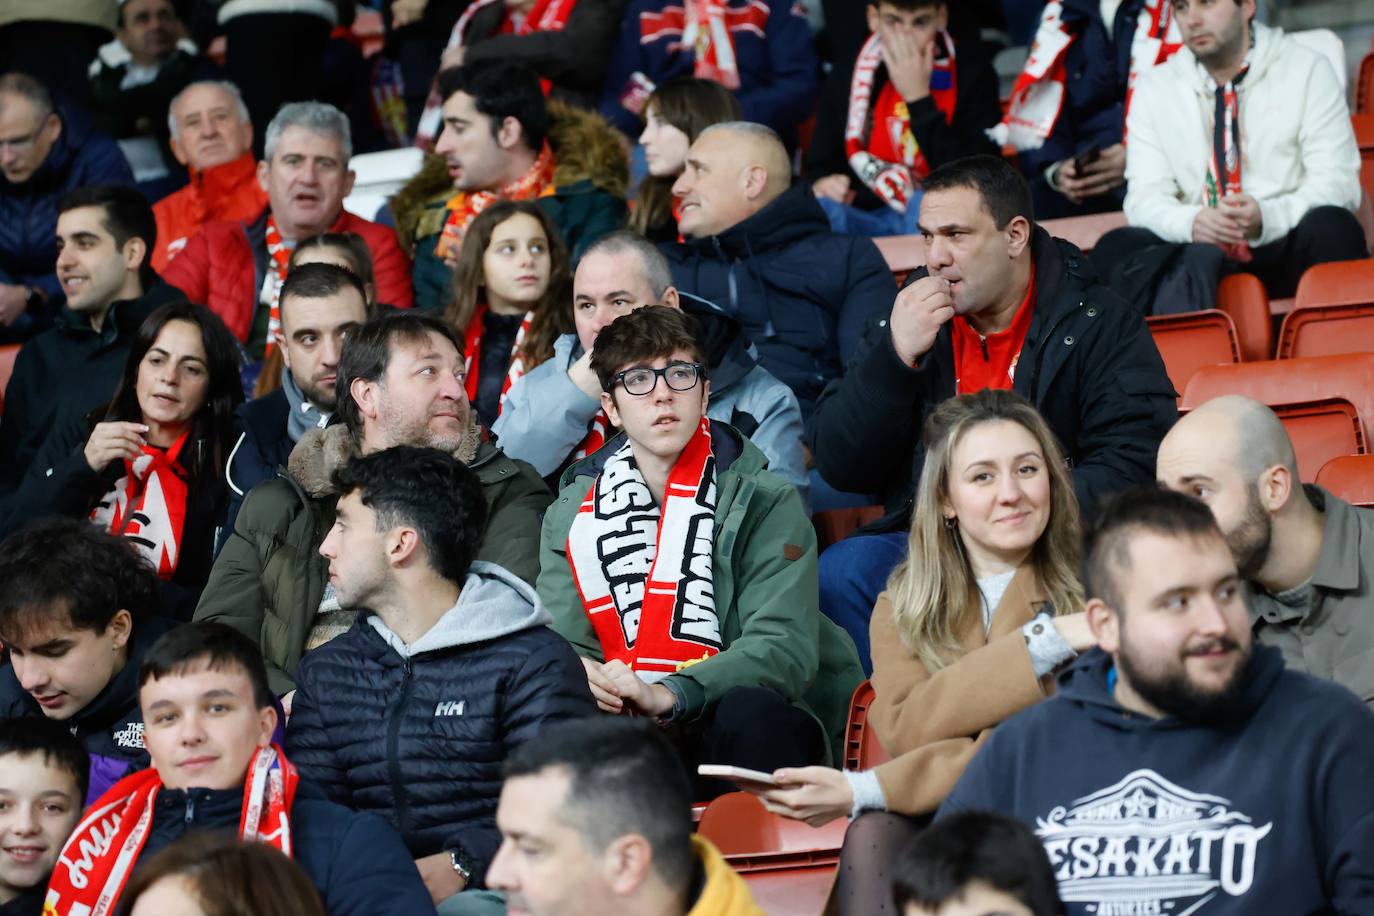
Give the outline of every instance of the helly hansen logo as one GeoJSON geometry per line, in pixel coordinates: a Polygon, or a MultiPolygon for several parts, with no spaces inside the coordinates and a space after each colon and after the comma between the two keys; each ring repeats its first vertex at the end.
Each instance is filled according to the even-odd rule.
{"type": "Polygon", "coordinates": [[[437,704],[434,714],[435,717],[448,716],[462,716],[465,711],[465,700],[455,701],[441,702],[437,704]]]}

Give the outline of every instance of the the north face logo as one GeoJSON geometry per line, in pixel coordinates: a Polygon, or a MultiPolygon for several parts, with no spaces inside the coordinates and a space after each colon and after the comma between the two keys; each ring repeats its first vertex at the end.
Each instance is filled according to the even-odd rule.
{"type": "Polygon", "coordinates": [[[434,713],[434,717],[447,716],[460,716],[464,714],[465,708],[465,700],[461,701],[439,702],[434,713]]]}
{"type": "Polygon", "coordinates": [[[129,724],[123,729],[112,734],[118,746],[125,748],[138,749],[144,749],[144,725],[141,721],[129,724]]]}

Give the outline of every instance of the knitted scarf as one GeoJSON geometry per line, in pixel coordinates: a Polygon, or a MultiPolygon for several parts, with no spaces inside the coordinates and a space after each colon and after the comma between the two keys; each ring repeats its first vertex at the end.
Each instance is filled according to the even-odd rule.
{"type": "MultiPolygon", "coordinates": [[[[484,317],[489,307],[483,303],[478,305],[464,332],[465,342],[465,385],[469,402],[475,404],[478,395],[481,354],[484,332],[484,317]]],[[[506,400],[511,386],[525,374],[523,347],[533,318],[533,312],[527,312],[521,322],[513,343],[506,378],[503,384],[498,404],[498,415],[506,400]]]]}
{"type": "MultiPolygon", "coordinates": [[[[64,846],[50,880],[44,911],[45,916],[108,916],[113,913],[151,829],[157,794],[163,783],[154,767],[124,777],[91,806],[64,846]]],[[[297,771],[276,745],[260,746],[247,771],[239,833],[243,840],[267,843],[290,857],[292,853],[290,813],[298,780],[297,771]]]]}
{"type": "Polygon", "coordinates": [[[187,441],[189,430],[165,450],[146,444],[138,458],[124,460],[125,473],[92,511],[90,518],[112,534],[126,538],[151,562],[162,580],[169,580],[175,572],[180,556],[180,545],[185,521],[188,492],[185,469],[178,463],[178,458],[187,441]]]}
{"type": "MultiPolygon", "coordinates": [[[[855,63],[845,134],[846,153],[849,164],[858,177],[888,205],[903,214],[913,192],[931,168],[911,131],[908,107],[889,81],[880,93],[876,106],[871,103],[878,68],[883,63],[880,36],[874,32],[864,44],[855,63]]],[[[948,124],[952,122],[957,98],[954,43],[946,31],[939,32],[939,55],[936,59],[930,82],[931,97],[948,124]]]]}
{"type": "Polygon", "coordinates": [[[682,45],[693,50],[695,60],[693,76],[700,79],[712,80],[736,91],[740,85],[739,71],[727,16],[727,0],[685,0],[685,22],[682,39],[682,45]]]}
{"type": "Polygon", "coordinates": [[[456,259],[467,228],[475,217],[498,199],[530,200],[554,195],[555,189],[553,180],[556,164],[551,147],[545,141],[534,164],[527,173],[497,191],[460,191],[446,203],[448,214],[435,250],[440,259],[456,259]]]}
{"type": "Polygon", "coordinates": [[[713,594],[712,555],[717,488],[709,420],[704,417],[668,475],[662,510],[655,502],[634,459],[628,439],[607,462],[587,494],[569,530],[566,548],[576,587],[599,640],[605,660],[620,659],[647,682],[656,682],[692,663],[715,655],[723,648],[713,594]]]}
{"type": "MultiPolygon", "coordinates": [[[[1242,169],[1241,132],[1239,121],[1238,86],[1248,72],[1250,63],[1248,54],[1245,63],[1240,71],[1225,85],[1217,85],[1209,74],[1204,73],[1207,85],[1213,89],[1215,100],[1212,129],[1213,139],[1211,154],[1208,159],[1205,191],[1207,206],[1217,209],[1226,195],[1241,193],[1241,173],[1242,169]]],[[[1227,258],[1243,263],[1251,262],[1253,256],[1248,243],[1222,246],[1227,258]]]]}
{"type": "Polygon", "coordinates": [[[265,240],[270,264],[272,286],[269,305],[269,324],[264,354],[271,351],[275,345],[275,337],[280,332],[281,323],[279,307],[280,291],[288,273],[291,250],[283,241],[273,216],[269,214],[267,219],[265,240]]]}
{"type": "Polygon", "coordinates": [[[586,436],[573,452],[572,457],[573,461],[579,460],[599,450],[605,443],[611,424],[608,416],[603,407],[598,409],[591,422],[586,436]]]}
{"type": "MultiPolygon", "coordinates": [[[[1009,107],[1002,121],[986,132],[999,145],[1010,145],[1019,151],[1038,149],[1051,134],[1058,119],[1065,97],[1066,68],[1065,57],[1076,37],[1062,23],[1062,0],[1049,0],[1045,7],[1028,59],[1012,90],[1009,107]]],[[[1182,38],[1172,12],[1171,0],[1147,0],[1137,17],[1131,48],[1125,108],[1129,110],[1131,95],[1138,74],[1165,61],[1182,46],[1182,38]]],[[[1108,31],[1112,31],[1112,23],[1106,23],[1108,31]]]]}

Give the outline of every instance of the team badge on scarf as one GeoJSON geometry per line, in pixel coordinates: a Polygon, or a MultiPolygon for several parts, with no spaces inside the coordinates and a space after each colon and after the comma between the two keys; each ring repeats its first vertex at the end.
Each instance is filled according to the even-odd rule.
{"type": "MultiPolygon", "coordinates": [[[[988,136],[999,145],[1010,145],[1019,151],[1038,149],[1051,134],[1060,114],[1064,100],[1067,69],[1065,60],[1068,49],[1077,38],[1062,23],[1063,0],[1049,0],[1045,7],[1028,59],[1012,89],[1009,107],[1002,121],[987,131],[988,136]]],[[[1173,14],[1171,0],[1146,0],[1138,15],[1130,51],[1130,61],[1125,106],[1128,111],[1135,81],[1139,74],[1165,61],[1183,45],[1182,37],[1173,14]]]]}
{"type": "Polygon", "coordinates": [[[124,459],[125,473],[91,513],[91,519],[110,533],[128,539],[153,565],[162,581],[171,579],[180,557],[180,545],[184,526],[188,493],[185,471],[177,461],[189,434],[189,430],[165,450],[146,444],[142,454],[133,460],[124,459]]]}
{"type": "MultiPolygon", "coordinates": [[[[111,916],[151,830],[156,796],[163,784],[155,768],[150,768],[126,776],[95,801],[64,845],[51,877],[43,910],[44,916],[111,916]]],[[[275,744],[259,748],[247,771],[239,833],[242,840],[267,843],[288,856],[292,855],[290,812],[298,781],[297,771],[275,744]]]]}
{"type": "MultiPolygon", "coordinates": [[[[847,162],[862,181],[890,207],[903,214],[915,189],[931,169],[910,128],[910,118],[907,106],[890,82],[885,85],[875,105],[872,98],[878,68],[883,63],[880,36],[874,32],[865,43],[857,59],[852,80],[845,139],[847,162]]],[[[935,60],[930,82],[931,97],[948,124],[952,122],[957,98],[954,43],[946,31],[941,30],[938,36],[939,55],[935,60]]]]}
{"type": "Polygon", "coordinates": [[[637,466],[628,441],[610,457],[587,494],[569,530],[566,548],[576,587],[599,640],[605,660],[620,659],[648,683],[656,682],[689,664],[718,654],[723,646],[714,602],[712,555],[717,494],[716,467],[711,444],[709,420],[704,418],[668,475],[662,510],[655,502],[637,466]]]}
{"type": "Polygon", "coordinates": [[[553,180],[556,165],[551,147],[545,141],[535,162],[528,173],[497,191],[461,191],[447,202],[448,214],[435,250],[439,258],[448,260],[457,258],[466,229],[475,217],[497,200],[530,200],[554,195],[555,189],[553,180]]]}
{"type": "MultiPolygon", "coordinates": [[[[469,402],[475,403],[478,393],[482,343],[484,328],[483,319],[488,309],[487,305],[479,304],[465,330],[465,385],[469,402]]],[[[533,318],[533,312],[527,312],[521,322],[512,347],[506,378],[503,383],[498,404],[498,416],[506,401],[511,385],[525,374],[523,347],[533,318]]]]}

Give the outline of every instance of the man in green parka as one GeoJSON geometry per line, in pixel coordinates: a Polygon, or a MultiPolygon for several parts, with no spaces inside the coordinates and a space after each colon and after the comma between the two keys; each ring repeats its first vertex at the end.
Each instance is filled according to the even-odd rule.
{"type": "Polygon", "coordinates": [[[215,620],[237,628],[262,648],[273,690],[282,696],[294,690],[294,675],[303,653],[348,630],[356,614],[339,608],[319,547],[335,521],[336,494],[331,479],[333,471],[355,456],[402,445],[434,447],[450,453],[476,473],[489,507],[487,529],[475,558],[496,564],[533,585],[538,573],[537,550],[541,514],[553,498],[537,473],[528,464],[510,459],[488,441],[464,393],[464,348],[453,330],[438,318],[410,311],[394,311],[371,320],[346,339],[338,367],[336,424],[306,433],[292,451],[286,472],[255,487],[248,495],[215,565],[196,611],[195,620],[215,620]]]}
{"type": "Polygon", "coordinates": [[[690,764],[727,764],[770,772],[777,767],[838,761],[850,696],[862,678],[855,648],[847,635],[818,612],[816,537],[795,488],[770,471],[762,452],[732,426],[705,417],[710,387],[690,316],[666,307],[648,306],[615,320],[598,335],[590,363],[604,390],[600,398],[607,421],[623,431],[564,473],[560,495],[545,517],[537,589],[561,633],[581,655],[593,694],[603,712],[651,715],[669,727],[690,764]]]}

